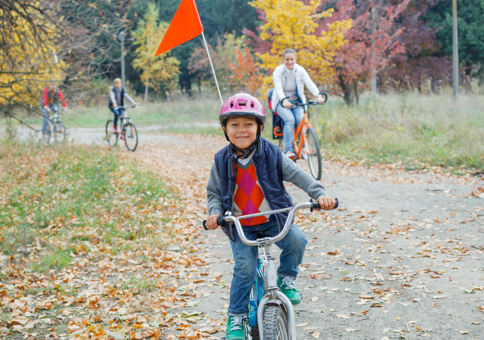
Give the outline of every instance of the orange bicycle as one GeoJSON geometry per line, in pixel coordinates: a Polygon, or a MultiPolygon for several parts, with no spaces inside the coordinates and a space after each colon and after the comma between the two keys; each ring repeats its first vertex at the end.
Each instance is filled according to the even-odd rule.
{"type": "MultiPolygon", "coordinates": [[[[296,152],[296,161],[299,159],[307,159],[311,175],[317,180],[320,180],[322,175],[322,160],[320,146],[316,131],[309,122],[307,109],[305,110],[303,118],[300,123],[295,129],[293,140],[294,149],[296,152]]],[[[269,105],[273,114],[273,139],[279,139],[279,146],[284,152],[283,137],[283,121],[269,105]]],[[[301,106],[305,108],[311,105],[324,105],[319,103],[316,101],[309,101],[306,103],[297,103],[293,104],[293,107],[301,106]]],[[[325,104],[327,100],[327,94],[321,93],[325,98],[325,104]]]]}

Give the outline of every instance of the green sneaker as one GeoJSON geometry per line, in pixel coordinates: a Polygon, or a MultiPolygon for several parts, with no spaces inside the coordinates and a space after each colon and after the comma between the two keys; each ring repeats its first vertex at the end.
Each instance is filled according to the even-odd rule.
{"type": "Polygon", "coordinates": [[[241,316],[229,316],[228,318],[226,330],[226,340],[245,340],[245,338],[243,326],[243,320],[241,316]]]}
{"type": "Polygon", "coordinates": [[[302,297],[301,293],[297,290],[296,286],[295,286],[293,278],[287,276],[283,279],[279,277],[277,279],[277,284],[283,293],[283,294],[287,296],[293,305],[297,305],[297,304],[301,303],[302,297]]]}

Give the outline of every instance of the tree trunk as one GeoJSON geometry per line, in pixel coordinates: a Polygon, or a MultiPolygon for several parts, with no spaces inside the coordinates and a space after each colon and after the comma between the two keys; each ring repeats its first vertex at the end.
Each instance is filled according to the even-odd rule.
{"type": "Polygon", "coordinates": [[[343,78],[341,74],[338,77],[338,84],[341,89],[343,93],[345,102],[348,106],[351,105],[352,100],[351,95],[351,89],[348,85],[343,78]]]}
{"type": "Polygon", "coordinates": [[[354,84],[354,89],[356,104],[358,107],[359,103],[359,98],[358,89],[357,80],[354,84]]]}
{"type": "Polygon", "coordinates": [[[199,77],[197,78],[198,88],[199,94],[201,94],[201,77],[199,77]]]}
{"type": "Polygon", "coordinates": [[[146,70],[146,74],[145,89],[144,101],[147,102],[148,100],[148,91],[149,75],[149,61],[147,60],[146,70]]]}

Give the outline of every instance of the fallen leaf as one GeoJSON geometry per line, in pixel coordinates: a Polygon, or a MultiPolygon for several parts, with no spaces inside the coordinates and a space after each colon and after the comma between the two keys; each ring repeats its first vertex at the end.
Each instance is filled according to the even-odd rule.
{"type": "Polygon", "coordinates": [[[350,317],[344,314],[336,314],[336,317],[346,319],[350,319],[350,317]]]}
{"type": "Polygon", "coordinates": [[[318,297],[316,296],[314,298],[313,296],[311,300],[313,301],[311,302],[316,302],[318,299],[318,297]]]}
{"type": "Polygon", "coordinates": [[[300,327],[306,326],[310,323],[307,322],[305,323],[298,324],[295,326],[300,327]]]}
{"type": "Polygon", "coordinates": [[[359,331],[359,329],[355,329],[348,327],[344,330],[347,332],[354,332],[359,331]]]}
{"type": "Polygon", "coordinates": [[[316,331],[312,333],[312,337],[316,339],[319,339],[320,335],[320,332],[318,331],[316,331]]]}

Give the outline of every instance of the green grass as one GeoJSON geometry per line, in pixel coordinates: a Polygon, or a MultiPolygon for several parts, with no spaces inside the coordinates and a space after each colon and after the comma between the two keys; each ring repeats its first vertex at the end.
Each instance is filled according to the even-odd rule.
{"type": "Polygon", "coordinates": [[[320,136],[323,152],[328,157],[353,159],[362,163],[390,163],[403,162],[408,169],[420,168],[427,165],[440,165],[453,168],[464,167],[479,169],[484,169],[484,95],[461,94],[458,101],[454,102],[450,92],[442,95],[422,95],[414,94],[398,95],[366,96],[361,99],[359,106],[348,107],[342,101],[331,98],[327,105],[313,110],[310,120],[320,136]]]}
{"type": "Polygon", "coordinates": [[[135,163],[101,148],[65,145],[46,149],[35,145],[25,145],[6,142],[6,148],[0,150],[0,240],[0,252],[7,255],[21,253],[26,256],[35,252],[33,269],[42,272],[52,269],[59,270],[69,265],[71,258],[71,252],[83,251],[88,252],[94,247],[113,247],[113,253],[130,250],[133,242],[143,237],[155,238],[159,225],[167,222],[169,218],[155,215],[163,208],[157,205],[160,198],[174,198],[173,192],[154,173],[138,168],[135,163]]]}
{"type": "MultiPolygon", "coordinates": [[[[210,94],[201,96],[197,94],[192,97],[183,96],[167,101],[155,103],[147,103],[139,102],[140,107],[135,109],[128,109],[128,114],[132,121],[137,126],[166,125],[189,124],[196,121],[197,123],[204,122],[217,121],[220,110],[220,103],[219,99],[210,94]]],[[[113,114],[109,109],[107,104],[93,107],[80,106],[69,108],[69,111],[60,111],[60,115],[67,127],[104,127],[108,119],[113,119],[113,114]]],[[[42,116],[27,118],[26,123],[41,125],[42,120],[42,116]]]]}
{"type": "Polygon", "coordinates": [[[69,249],[56,249],[40,257],[40,260],[35,264],[33,268],[38,272],[46,272],[51,269],[55,270],[59,270],[67,267],[72,260],[71,253],[73,249],[71,248],[69,249]]]}
{"type": "Polygon", "coordinates": [[[152,291],[156,289],[156,284],[158,283],[159,279],[148,279],[144,278],[144,277],[139,279],[134,276],[131,276],[129,280],[122,285],[122,289],[126,290],[129,289],[129,290],[133,289],[136,291],[152,291]]]}

